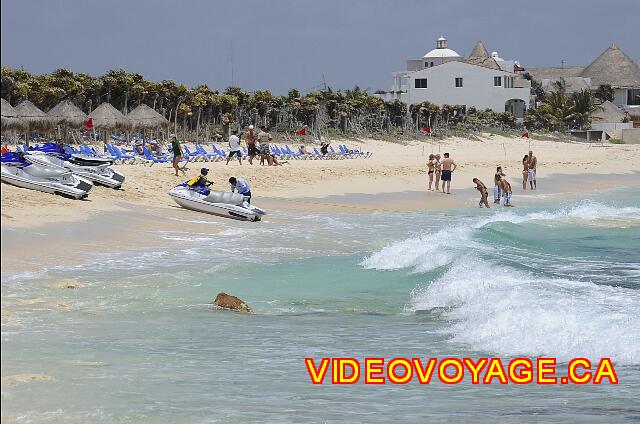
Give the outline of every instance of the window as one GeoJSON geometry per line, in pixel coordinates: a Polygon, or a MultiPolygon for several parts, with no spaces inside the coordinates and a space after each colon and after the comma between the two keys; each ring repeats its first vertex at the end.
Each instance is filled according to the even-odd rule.
{"type": "Polygon", "coordinates": [[[463,78],[461,77],[456,77],[455,80],[455,87],[463,87],[463,78]]]}
{"type": "Polygon", "coordinates": [[[432,62],[434,61],[430,62],[430,66],[433,67],[434,66],[434,62],[432,62]]]}
{"type": "Polygon", "coordinates": [[[640,105],[640,89],[628,89],[627,92],[627,105],[640,105]]]}
{"type": "Polygon", "coordinates": [[[415,88],[426,89],[427,87],[427,79],[425,78],[421,78],[423,79],[415,79],[415,88]]]}
{"type": "Polygon", "coordinates": [[[494,77],[494,86],[502,86],[502,78],[501,76],[498,76],[494,77]]]}
{"type": "Polygon", "coordinates": [[[429,62],[424,62],[424,66],[427,67],[429,67],[429,62]]]}

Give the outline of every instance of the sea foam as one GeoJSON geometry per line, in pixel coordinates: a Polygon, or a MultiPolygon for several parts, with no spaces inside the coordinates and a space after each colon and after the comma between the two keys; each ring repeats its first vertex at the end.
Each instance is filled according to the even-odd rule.
{"type": "Polygon", "coordinates": [[[473,236],[494,223],[506,222],[516,224],[538,221],[553,221],[564,222],[609,219],[640,220],[640,208],[632,207],[619,208],[591,201],[584,201],[565,208],[521,214],[511,211],[500,211],[486,218],[460,220],[457,226],[411,237],[391,244],[363,260],[361,264],[365,268],[381,270],[410,269],[414,272],[427,272],[442,268],[440,276],[430,283],[413,291],[406,309],[410,311],[445,309],[443,318],[450,322],[446,329],[452,336],[452,342],[468,345],[477,350],[510,355],[553,355],[562,360],[577,356],[596,358],[609,356],[623,363],[640,364],[640,290],[595,284],[589,281],[579,281],[510,267],[491,254],[490,247],[475,241],[473,236]]]}

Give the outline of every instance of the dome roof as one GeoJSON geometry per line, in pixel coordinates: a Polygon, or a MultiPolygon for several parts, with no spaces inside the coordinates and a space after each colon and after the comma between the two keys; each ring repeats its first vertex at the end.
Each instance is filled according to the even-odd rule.
{"type": "Polygon", "coordinates": [[[423,56],[423,58],[438,58],[457,57],[461,57],[457,52],[451,49],[447,48],[437,48],[432,50],[423,56]]]}

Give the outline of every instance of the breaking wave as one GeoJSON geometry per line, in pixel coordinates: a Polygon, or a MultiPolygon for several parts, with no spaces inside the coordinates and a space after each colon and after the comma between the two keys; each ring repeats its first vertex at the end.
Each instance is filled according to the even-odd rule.
{"type": "MultiPolygon", "coordinates": [[[[577,356],[596,358],[607,357],[628,364],[640,364],[640,283],[631,281],[627,287],[618,286],[616,280],[603,284],[575,277],[569,272],[559,277],[546,262],[536,262],[537,255],[529,255],[527,239],[512,246],[504,246],[495,241],[480,240],[496,223],[507,223],[521,227],[546,221],[545,225],[568,224],[588,225],[589,221],[608,220],[623,220],[637,225],[640,221],[640,207],[619,208],[591,201],[584,201],[566,208],[521,214],[510,211],[496,213],[487,218],[463,218],[456,227],[448,227],[432,233],[418,235],[393,243],[364,259],[361,264],[365,268],[380,270],[408,269],[428,276],[429,281],[412,292],[406,309],[411,312],[437,309],[445,312],[439,316],[448,322],[445,331],[451,335],[451,342],[466,344],[477,350],[495,352],[507,355],[550,355],[562,360],[577,356]],[[511,250],[515,260],[507,261],[495,251],[506,248],[511,250]],[[533,260],[533,265],[517,266],[533,260]]],[[[567,269],[583,267],[584,258],[550,257],[567,269]]],[[[640,271],[640,263],[627,264],[627,280],[640,271]]],[[[539,225],[517,233],[526,235],[528,231],[544,231],[539,225]]],[[[604,267],[600,279],[607,281],[607,271],[604,267]]]]}

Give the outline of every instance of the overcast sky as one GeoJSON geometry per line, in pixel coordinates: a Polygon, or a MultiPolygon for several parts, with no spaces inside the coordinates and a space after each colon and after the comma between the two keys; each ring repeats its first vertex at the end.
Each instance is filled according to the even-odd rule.
{"type": "Polygon", "coordinates": [[[249,90],[266,88],[283,95],[291,86],[306,91],[317,87],[324,79],[333,88],[348,88],[356,85],[373,90],[390,88],[391,72],[405,69],[405,59],[418,58],[434,47],[436,38],[442,34],[449,39],[449,47],[466,57],[477,40],[483,40],[489,52],[496,50],[504,59],[517,59],[526,67],[572,65],[587,65],[611,43],[616,43],[637,62],[640,57],[640,44],[637,26],[640,18],[640,0],[544,0],[513,2],[501,0],[388,0],[224,0],[1,0],[1,63],[40,74],[61,67],[98,76],[113,67],[141,73],[149,80],[171,79],[191,86],[203,83],[220,90],[233,82],[249,90]]]}

